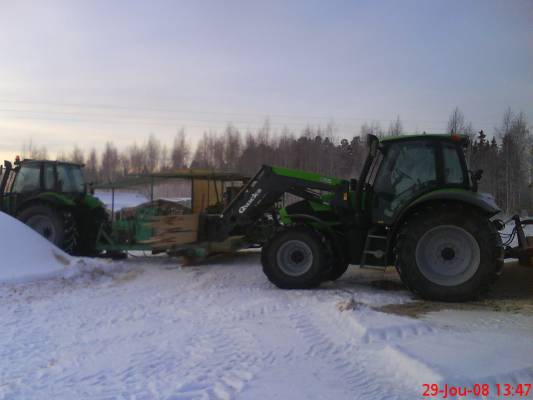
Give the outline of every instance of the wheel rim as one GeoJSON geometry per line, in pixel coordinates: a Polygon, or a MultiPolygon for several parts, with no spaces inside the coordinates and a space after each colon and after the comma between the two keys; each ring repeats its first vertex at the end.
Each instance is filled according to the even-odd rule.
{"type": "Polygon", "coordinates": [[[277,263],[279,267],[286,275],[293,276],[301,276],[310,270],[313,262],[313,254],[311,248],[304,242],[297,240],[290,240],[281,245],[277,252],[277,263]]]}
{"type": "Polygon", "coordinates": [[[47,239],[52,242],[55,243],[56,238],[57,234],[55,227],[51,219],[44,215],[35,215],[31,217],[26,221],[27,225],[47,239]]]}
{"type": "Polygon", "coordinates": [[[429,280],[434,283],[444,286],[452,286],[459,285],[467,281],[475,274],[479,267],[480,261],[480,250],[479,245],[474,237],[467,231],[457,226],[449,225],[442,225],[431,229],[424,234],[417,244],[415,254],[418,267],[422,274],[429,280]]]}

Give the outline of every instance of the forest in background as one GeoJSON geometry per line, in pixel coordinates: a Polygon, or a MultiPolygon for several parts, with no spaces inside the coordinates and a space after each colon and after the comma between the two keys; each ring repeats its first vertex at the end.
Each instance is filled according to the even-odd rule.
{"type": "MultiPolygon", "coordinates": [[[[87,153],[76,146],[69,152],[60,152],[56,159],[85,164],[86,180],[96,182],[111,182],[127,175],[167,171],[188,167],[222,171],[232,171],[251,176],[263,163],[316,172],[321,174],[346,178],[358,177],[366,155],[366,135],[373,134],[381,137],[405,134],[399,115],[385,130],[376,122],[362,124],[359,134],[350,135],[337,132],[334,123],[316,127],[309,126],[300,132],[294,132],[286,128],[274,132],[268,120],[256,131],[242,132],[230,123],[222,132],[205,132],[194,149],[190,144],[185,129],[180,129],[171,144],[164,143],[151,133],[144,144],[135,144],[120,150],[110,140],[102,152],[92,149],[87,153]]],[[[533,138],[524,112],[515,113],[509,109],[504,114],[500,126],[494,128],[490,135],[484,130],[474,129],[472,123],[467,122],[462,111],[457,108],[450,115],[447,126],[447,132],[468,135],[472,143],[466,154],[471,170],[483,169],[484,173],[480,185],[480,190],[494,195],[498,204],[507,212],[519,212],[523,210],[533,210],[531,191],[533,176],[533,138]]],[[[49,155],[45,146],[36,146],[32,141],[23,145],[22,156],[27,158],[46,159],[49,155]]]]}

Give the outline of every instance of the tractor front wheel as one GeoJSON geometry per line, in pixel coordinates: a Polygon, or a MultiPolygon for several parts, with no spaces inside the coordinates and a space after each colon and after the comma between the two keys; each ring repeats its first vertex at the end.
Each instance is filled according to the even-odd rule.
{"type": "Polygon", "coordinates": [[[335,281],[341,277],[347,270],[349,266],[349,263],[344,260],[335,258],[332,265],[331,269],[327,277],[326,278],[327,281],[335,281]]]}
{"type": "Polygon", "coordinates": [[[341,277],[347,270],[349,266],[345,253],[343,249],[347,247],[344,238],[338,235],[334,234],[328,234],[330,235],[325,235],[329,258],[329,270],[322,279],[325,281],[335,281],[341,277]]]}
{"type": "Polygon", "coordinates": [[[76,235],[73,221],[69,213],[61,213],[45,205],[35,205],[27,208],[19,213],[17,218],[55,245],[67,252],[71,254],[76,243],[75,239],[76,235]]]}
{"type": "Polygon", "coordinates": [[[501,238],[489,219],[476,210],[460,205],[444,206],[428,207],[415,213],[402,227],[395,248],[396,266],[402,280],[412,291],[429,300],[457,302],[474,299],[494,281],[500,273],[503,265],[501,238]]]}
{"type": "Polygon", "coordinates": [[[304,289],[318,286],[324,279],[327,262],[326,248],[319,235],[310,229],[302,227],[295,227],[282,231],[271,239],[263,248],[261,258],[264,272],[268,279],[279,288],[288,289],[304,289]]]}

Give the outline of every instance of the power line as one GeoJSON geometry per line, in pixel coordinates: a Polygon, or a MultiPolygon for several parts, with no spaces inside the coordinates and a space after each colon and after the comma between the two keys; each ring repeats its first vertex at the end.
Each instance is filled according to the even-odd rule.
{"type": "MultiPolygon", "coordinates": [[[[24,101],[0,99],[0,103],[17,104],[46,105],[44,106],[72,107],[106,109],[115,109],[135,111],[161,112],[168,113],[187,113],[194,114],[217,115],[222,115],[238,117],[267,118],[271,117],[284,118],[311,119],[320,119],[325,120],[332,119],[332,116],[303,115],[281,114],[255,113],[243,113],[212,111],[201,110],[179,109],[166,108],[146,107],[127,106],[107,104],[75,103],[42,102],[28,101],[24,101]]],[[[342,120],[358,120],[391,121],[392,119],[365,118],[343,117],[342,120]]]]}
{"type": "MultiPolygon", "coordinates": [[[[31,114],[38,114],[30,116],[10,116],[7,118],[18,119],[31,119],[51,121],[78,122],[82,122],[112,124],[123,123],[121,124],[155,126],[170,126],[183,125],[189,127],[203,128],[210,127],[220,127],[221,124],[226,125],[250,127],[263,127],[265,122],[251,121],[220,120],[206,119],[182,118],[162,117],[143,117],[141,118],[124,115],[102,114],[53,111],[40,111],[13,109],[0,108],[0,112],[31,114]],[[51,117],[46,114],[65,116],[71,116],[74,118],[55,117],[51,117]],[[202,123],[205,125],[191,125],[190,122],[197,123],[202,123]],[[89,117],[92,119],[87,119],[82,117],[89,117]],[[104,119],[97,118],[102,116],[104,119]]],[[[298,122],[284,122],[268,121],[269,125],[277,127],[297,127],[301,128],[321,126],[319,124],[306,121],[298,122]]],[[[325,126],[332,122],[334,127],[349,129],[358,129],[360,126],[352,122],[348,123],[344,122],[328,121],[325,126]]]]}
{"type": "MultiPolygon", "coordinates": [[[[220,128],[224,129],[221,124],[213,121],[208,121],[201,125],[193,124],[180,120],[181,123],[161,122],[149,122],[144,120],[132,119],[113,120],[97,119],[69,118],[38,116],[26,116],[9,116],[8,119],[25,120],[36,120],[52,122],[86,123],[95,124],[110,124],[141,125],[151,127],[156,126],[177,128],[181,127],[188,128],[194,128],[208,130],[212,129],[215,130],[220,128]]],[[[312,124],[307,122],[297,123],[280,123],[270,122],[269,125],[277,129],[283,128],[301,130],[308,128],[315,129],[322,127],[320,124],[312,124]]],[[[261,129],[264,125],[260,123],[231,121],[222,123],[243,130],[261,129]]],[[[342,134],[342,130],[346,133],[350,131],[352,132],[360,130],[360,125],[346,123],[335,123],[333,127],[334,134],[342,134]]],[[[426,123],[425,131],[433,131],[438,132],[444,130],[442,125],[434,125],[430,129],[426,123]]]]}
{"type": "MultiPolygon", "coordinates": [[[[19,104],[40,105],[58,107],[71,107],[101,109],[109,109],[152,112],[192,114],[225,116],[266,119],[271,118],[304,119],[309,120],[316,119],[332,121],[352,121],[375,122],[392,122],[396,118],[383,118],[355,116],[351,117],[341,117],[311,115],[278,114],[242,113],[199,110],[193,110],[153,107],[124,106],[112,104],[79,103],[57,102],[43,102],[33,101],[4,99],[0,98],[0,103],[15,104],[19,104]]],[[[418,123],[423,124],[446,124],[448,120],[429,120],[407,119],[402,119],[402,122],[418,123]]],[[[489,125],[493,126],[499,123],[491,122],[474,121],[476,125],[483,126],[489,125]]],[[[185,119],[191,120],[189,117],[185,119]]]]}
{"type": "MultiPolygon", "coordinates": [[[[231,119],[224,120],[188,118],[162,117],[153,117],[141,116],[141,118],[128,115],[102,114],[71,112],[65,112],[52,110],[41,111],[13,109],[0,108],[0,112],[8,112],[30,114],[44,114],[63,115],[77,117],[90,117],[117,118],[110,120],[103,120],[106,122],[124,122],[128,123],[147,122],[145,123],[154,122],[159,123],[159,121],[173,121],[185,124],[189,122],[211,123],[216,124],[258,124],[258,121],[235,121],[231,119]]],[[[269,121],[269,124],[287,126],[294,125],[299,126],[311,124],[308,122],[275,122],[269,121]]],[[[97,120],[79,120],[82,121],[95,121],[93,122],[104,121],[96,119],[97,120]]]]}
{"type": "MultiPolygon", "coordinates": [[[[132,119],[130,120],[109,120],[95,119],[69,118],[38,116],[12,116],[6,117],[7,119],[28,120],[37,120],[53,122],[57,121],[62,122],[112,124],[143,125],[148,126],[177,127],[181,126],[188,128],[211,129],[220,128],[221,124],[213,121],[200,125],[191,124],[183,121],[182,124],[167,122],[150,122],[132,119]]],[[[265,125],[260,123],[230,121],[232,122],[226,122],[226,124],[242,129],[259,129],[265,125]]],[[[284,123],[270,123],[270,126],[285,128],[288,125],[298,126],[301,130],[307,127],[316,128],[317,124],[303,123],[294,123],[290,124],[284,123]]],[[[336,128],[350,129],[355,130],[359,129],[359,126],[347,124],[335,124],[336,128]]]]}

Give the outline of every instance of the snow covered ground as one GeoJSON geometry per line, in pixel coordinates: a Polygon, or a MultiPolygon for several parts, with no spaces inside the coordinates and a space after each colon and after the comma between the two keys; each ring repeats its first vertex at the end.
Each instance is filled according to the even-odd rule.
{"type": "Polygon", "coordinates": [[[243,252],[234,257],[213,259],[203,265],[183,268],[175,258],[138,256],[119,262],[97,259],[81,259],[68,256],[19,222],[0,212],[1,231],[10,233],[0,240],[0,399],[421,399],[425,384],[455,385],[472,389],[475,384],[489,384],[494,395],[497,384],[533,384],[533,270],[508,263],[503,277],[483,300],[466,304],[446,304],[418,301],[402,286],[395,271],[362,270],[353,267],[338,282],[325,284],[313,291],[281,291],[269,283],[262,272],[257,251],[243,252]]]}
{"type": "Polygon", "coordinates": [[[423,384],[442,383],[472,386],[476,383],[533,383],[533,271],[513,266],[487,300],[471,304],[449,305],[416,301],[400,284],[394,272],[362,271],[354,267],[339,282],[308,291],[283,291],[271,286],[262,273],[257,253],[249,252],[234,258],[222,258],[201,266],[180,267],[176,260],[160,257],[133,257],[128,260],[112,263],[100,261],[71,276],[16,284],[0,283],[0,399],[409,399],[422,398],[423,384]],[[515,296],[508,296],[507,284],[517,289],[515,296]]]}

